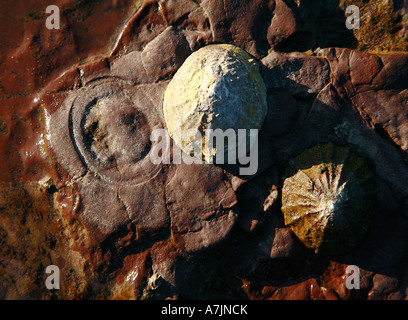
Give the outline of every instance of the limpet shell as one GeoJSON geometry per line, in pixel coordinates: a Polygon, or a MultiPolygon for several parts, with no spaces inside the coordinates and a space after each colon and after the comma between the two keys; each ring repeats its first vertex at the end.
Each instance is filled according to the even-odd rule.
{"type": "Polygon", "coordinates": [[[284,215],[284,221],[307,247],[318,253],[330,255],[342,254],[350,251],[358,244],[368,229],[375,209],[375,184],[374,175],[365,159],[361,158],[348,148],[337,146],[330,143],[315,146],[290,160],[282,190],[282,211],[284,215]]]}
{"type": "Polygon", "coordinates": [[[250,144],[250,129],[260,129],[267,114],[266,88],[259,71],[258,65],[254,58],[238,47],[227,44],[217,44],[204,47],[190,55],[176,73],[165,91],[163,106],[164,117],[170,135],[175,142],[186,154],[193,155],[195,148],[201,157],[207,161],[211,161],[216,154],[217,150],[217,145],[209,146],[205,140],[206,129],[220,129],[224,132],[229,129],[233,129],[237,143],[230,146],[224,142],[224,153],[225,157],[245,148],[248,153],[254,144],[250,144]],[[239,144],[238,137],[238,129],[246,129],[246,141],[239,144]],[[202,138],[195,139],[194,132],[199,132],[202,138]]]}

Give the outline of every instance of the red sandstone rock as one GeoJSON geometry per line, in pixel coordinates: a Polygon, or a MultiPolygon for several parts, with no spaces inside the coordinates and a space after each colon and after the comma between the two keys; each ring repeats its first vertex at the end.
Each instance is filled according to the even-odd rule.
{"type": "MultiPolygon", "coordinates": [[[[108,54],[109,37],[106,31],[117,26],[125,17],[107,4],[80,23],[69,14],[64,15],[63,28],[60,32],[46,30],[43,18],[27,23],[21,42],[8,38],[11,48],[1,53],[5,57],[0,78],[4,109],[0,118],[0,144],[3,151],[1,174],[4,190],[10,190],[9,181],[21,183],[50,176],[57,189],[55,206],[60,209],[45,225],[58,239],[48,245],[42,244],[55,263],[77,277],[77,288],[56,294],[63,298],[98,298],[99,293],[85,290],[87,286],[103,286],[102,298],[210,298],[325,299],[402,299],[406,297],[406,238],[406,209],[408,171],[406,163],[407,139],[406,119],[408,68],[408,54],[377,55],[340,48],[324,48],[312,55],[272,51],[295,41],[303,30],[297,9],[286,1],[183,1],[148,1],[127,21],[108,54]],[[74,126],[86,118],[79,108],[90,110],[92,101],[110,90],[110,98],[121,107],[105,114],[107,130],[121,138],[117,145],[132,137],[133,131],[119,122],[121,113],[124,123],[129,117],[125,104],[128,97],[146,117],[146,122],[140,123],[138,141],[145,141],[152,127],[165,128],[161,107],[164,91],[168,82],[190,53],[205,45],[219,42],[235,44],[259,59],[262,75],[267,87],[269,112],[259,138],[259,171],[255,177],[239,177],[227,168],[210,165],[154,165],[139,160],[145,156],[141,147],[137,161],[126,158],[126,147],[112,149],[114,162],[108,155],[105,163],[96,163],[92,157],[96,152],[83,137],[82,127],[74,126]],[[281,174],[290,158],[316,143],[328,141],[348,146],[369,160],[376,174],[378,193],[378,208],[371,232],[354,252],[331,262],[308,251],[283,223],[280,205],[281,174]],[[346,264],[355,264],[361,268],[361,291],[356,293],[344,287],[346,264]],[[114,20],[94,17],[107,7],[114,20]],[[92,26],[91,32],[82,34],[83,26],[92,26]],[[78,59],[90,58],[78,64],[78,59]],[[48,141],[43,143],[41,133],[48,141]]],[[[49,297],[27,279],[18,280],[26,290],[15,289],[11,285],[22,273],[31,272],[48,261],[21,257],[13,259],[13,251],[23,252],[25,247],[17,241],[12,229],[2,222],[0,231],[2,248],[1,264],[7,288],[0,290],[0,297],[49,297]]],[[[0,217],[10,225],[16,224],[24,235],[38,241],[26,231],[22,210],[33,216],[39,212],[26,207],[14,209],[19,200],[8,195],[1,198],[11,213],[0,217]]],[[[30,221],[33,235],[43,228],[30,221]]],[[[99,142],[108,140],[92,131],[99,142]]],[[[45,192],[52,199],[50,183],[45,192]]]]}

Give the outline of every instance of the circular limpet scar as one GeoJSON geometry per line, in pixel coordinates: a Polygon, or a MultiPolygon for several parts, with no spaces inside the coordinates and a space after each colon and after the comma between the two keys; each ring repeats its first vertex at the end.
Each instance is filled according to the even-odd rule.
{"type": "Polygon", "coordinates": [[[227,144],[221,143],[225,158],[231,154],[236,158],[238,151],[238,159],[241,151],[245,154],[251,149],[255,139],[250,139],[250,129],[261,129],[267,112],[266,88],[259,71],[258,65],[254,58],[243,50],[235,46],[227,44],[218,44],[204,47],[190,55],[176,73],[165,91],[163,106],[164,117],[170,135],[177,145],[187,154],[199,156],[209,162],[217,152],[217,145],[215,141],[211,146],[206,139],[206,135],[211,136],[210,129],[220,132],[235,135],[236,143],[227,144]],[[238,139],[238,129],[245,129],[245,139],[238,139]]]}
{"type": "Polygon", "coordinates": [[[282,209],[285,224],[289,226],[303,243],[317,253],[332,255],[343,254],[353,249],[359,242],[367,231],[373,214],[375,210],[375,183],[374,176],[365,159],[358,156],[348,148],[330,144],[317,145],[290,160],[283,186],[282,195],[282,209]]]}
{"type": "Polygon", "coordinates": [[[105,78],[105,79],[93,82],[79,93],[72,105],[70,113],[70,133],[77,150],[83,162],[91,172],[111,182],[124,182],[141,183],[156,175],[160,169],[160,165],[153,164],[148,155],[152,148],[152,143],[149,137],[153,129],[163,127],[152,103],[141,91],[123,81],[113,78],[105,78]]]}

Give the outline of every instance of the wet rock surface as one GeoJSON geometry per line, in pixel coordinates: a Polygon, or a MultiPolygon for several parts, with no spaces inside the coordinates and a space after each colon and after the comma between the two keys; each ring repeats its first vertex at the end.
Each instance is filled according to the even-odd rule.
{"type": "MultiPolygon", "coordinates": [[[[371,38],[345,29],[342,6],[351,1],[332,1],[320,6],[313,1],[210,1],[120,1],[98,5],[86,2],[61,2],[61,30],[49,30],[45,28],[46,10],[29,1],[11,8],[22,25],[2,35],[0,136],[1,154],[0,276],[3,285],[0,289],[0,298],[121,299],[229,298],[238,299],[405,299],[407,284],[406,246],[408,185],[406,111],[408,100],[408,55],[397,45],[390,49],[377,44],[378,51],[391,50],[395,52],[365,53],[364,41],[371,38]],[[168,84],[190,54],[207,45],[217,43],[233,44],[248,52],[259,64],[259,70],[267,90],[268,111],[259,135],[258,172],[251,176],[241,176],[231,167],[204,164],[151,163],[149,155],[156,143],[148,138],[153,129],[167,129],[163,111],[163,98],[168,84]],[[328,257],[309,250],[285,222],[282,210],[284,173],[291,159],[318,144],[329,143],[352,151],[368,163],[376,186],[375,207],[367,233],[351,252],[328,257]],[[45,289],[45,267],[52,263],[61,269],[61,289],[52,291],[45,289]],[[361,276],[360,290],[349,290],[345,283],[347,265],[358,265],[361,276]],[[323,17],[323,12],[341,22],[331,32],[328,24],[320,30],[312,17],[323,17]]],[[[405,1],[393,3],[395,14],[403,18],[407,9],[405,1]]],[[[396,25],[398,35],[405,33],[404,25],[396,25]]]]}

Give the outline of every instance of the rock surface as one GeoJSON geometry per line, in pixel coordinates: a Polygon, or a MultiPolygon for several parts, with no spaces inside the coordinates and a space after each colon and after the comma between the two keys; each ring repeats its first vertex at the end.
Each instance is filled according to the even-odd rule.
{"type": "MultiPolygon", "coordinates": [[[[1,101],[0,128],[1,163],[0,214],[0,299],[152,299],[156,298],[243,299],[405,299],[407,295],[407,268],[408,186],[407,149],[408,55],[403,53],[405,24],[385,30],[386,24],[372,20],[376,28],[353,31],[345,29],[344,6],[353,1],[312,1],[254,0],[102,1],[98,3],[56,0],[61,10],[61,30],[50,30],[45,27],[45,8],[32,1],[5,4],[7,10],[2,10],[0,84],[1,101]],[[154,164],[147,160],[152,146],[147,138],[154,128],[167,129],[163,109],[164,94],[172,78],[190,55],[205,46],[218,43],[235,45],[249,53],[259,64],[259,71],[266,87],[267,113],[259,137],[258,172],[253,176],[241,177],[229,168],[214,165],[154,164]],[[285,224],[281,208],[283,175],[290,159],[319,143],[330,143],[346,147],[366,160],[374,172],[376,209],[368,233],[351,252],[328,258],[310,251],[285,224]],[[52,263],[61,269],[61,290],[51,291],[44,287],[45,267],[52,263]],[[345,284],[347,265],[358,265],[361,275],[360,290],[349,290],[345,284]],[[382,46],[391,37],[393,47],[382,46]],[[19,22],[16,28],[10,28],[16,18],[19,22]]],[[[394,1],[394,13],[402,19],[407,13],[406,1],[394,1]]],[[[388,7],[377,8],[377,17],[388,7]]]]}

